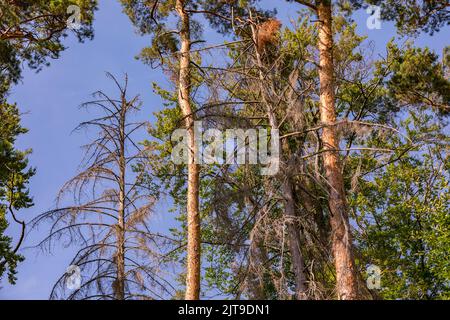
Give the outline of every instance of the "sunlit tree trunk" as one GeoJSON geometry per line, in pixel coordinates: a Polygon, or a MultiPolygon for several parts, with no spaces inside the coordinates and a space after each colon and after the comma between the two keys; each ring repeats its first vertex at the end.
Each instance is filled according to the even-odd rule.
{"type": "Polygon", "coordinates": [[[319,3],[317,7],[317,12],[320,25],[319,34],[320,67],[319,71],[320,83],[320,111],[321,121],[323,126],[322,139],[324,150],[331,150],[323,153],[323,162],[329,189],[329,207],[331,216],[330,218],[332,233],[332,247],[336,271],[336,286],[337,294],[339,299],[357,299],[357,274],[354,260],[350,227],[341,165],[339,159],[339,141],[337,137],[335,124],[336,123],[335,97],[333,54],[332,8],[330,0],[324,0],[319,3]]]}
{"type": "Polygon", "coordinates": [[[303,256],[301,250],[300,230],[296,222],[297,216],[295,212],[295,202],[292,184],[288,176],[283,185],[283,190],[285,201],[285,211],[284,213],[287,219],[287,223],[289,246],[292,262],[293,270],[295,277],[296,298],[299,300],[308,300],[306,276],[304,271],[305,265],[303,256]]]}
{"type": "Polygon", "coordinates": [[[191,44],[190,35],[190,19],[188,14],[184,9],[186,2],[185,0],[176,0],[176,10],[181,20],[180,38],[181,42],[178,97],[178,101],[184,117],[189,136],[189,153],[187,197],[187,231],[188,229],[187,260],[186,291],[185,296],[185,300],[195,300],[199,299],[200,289],[200,259],[201,252],[200,236],[199,191],[199,166],[195,161],[195,156],[198,151],[194,136],[194,118],[192,111],[190,100],[190,88],[191,84],[190,65],[190,48],[191,44]]]}

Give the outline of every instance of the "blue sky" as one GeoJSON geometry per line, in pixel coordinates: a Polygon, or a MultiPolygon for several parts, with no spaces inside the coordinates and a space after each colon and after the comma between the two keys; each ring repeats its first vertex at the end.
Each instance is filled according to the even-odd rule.
{"type": "MultiPolygon", "coordinates": [[[[167,82],[164,75],[158,70],[152,70],[134,58],[150,40],[136,34],[127,16],[122,13],[118,0],[100,0],[99,9],[96,14],[94,40],[80,45],[72,36],[66,40],[67,50],[63,52],[60,59],[51,62],[51,66],[38,73],[25,69],[23,76],[23,82],[14,88],[10,97],[10,102],[17,102],[23,113],[23,125],[30,130],[28,134],[22,136],[18,142],[20,149],[33,148],[33,153],[30,157],[30,164],[37,168],[37,174],[32,180],[30,188],[35,202],[35,207],[20,212],[20,216],[28,221],[38,214],[54,207],[55,195],[65,181],[75,174],[82,156],[80,146],[89,141],[84,133],[71,133],[78,123],[93,116],[78,109],[79,104],[88,100],[91,92],[101,89],[114,95],[112,83],[105,76],[106,70],[119,77],[126,72],[129,76],[129,95],[140,94],[144,104],[140,116],[150,119],[152,112],[159,110],[161,106],[160,98],[152,93],[151,82],[156,81],[164,86],[167,82]]],[[[50,254],[42,253],[38,250],[32,248],[20,250],[27,259],[18,267],[18,282],[14,287],[4,282],[0,292],[0,299],[47,299],[54,283],[66,269],[74,253],[74,248],[57,247],[50,254]]],[[[369,30],[366,26],[367,15],[363,10],[355,15],[359,33],[368,35],[370,40],[374,41],[378,52],[383,53],[386,42],[396,34],[393,25],[383,22],[381,30],[369,30]]],[[[448,41],[448,27],[432,37],[422,36],[414,42],[418,46],[428,46],[440,54],[448,41]]],[[[277,1],[279,16],[285,24],[291,19],[296,20],[298,15],[293,4],[286,4],[282,1],[277,1]]],[[[45,236],[46,229],[42,228],[27,236],[24,247],[32,246],[45,236]]],[[[161,203],[155,219],[161,224],[166,213],[167,203],[161,203]]],[[[206,37],[214,43],[221,43],[221,37],[209,30],[206,37]]],[[[17,234],[17,228],[12,226],[8,232],[12,235],[17,234]]],[[[265,0],[265,5],[270,8],[274,2],[265,0]]]]}

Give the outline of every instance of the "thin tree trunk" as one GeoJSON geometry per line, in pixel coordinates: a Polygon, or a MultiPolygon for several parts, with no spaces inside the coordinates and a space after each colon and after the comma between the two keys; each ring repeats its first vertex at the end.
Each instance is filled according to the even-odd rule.
{"type": "Polygon", "coordinates": [[[198,300],[200,295],[200,258],[201,252],[199,201],[199,166],[195,161],[198,150],[194,137],[194,118],[192,111],[190,100],[190,88],[191,84],[190,73],[190,48],[191,44],[190,35],[190,21],[188,13],[184,9],[186,0],[176,0],[176,10],[181,20],[181,26],[180,37],[181,43],[178,100],[180,107],[185,118],[186,126],[190,137],[189,142],[188,184],[187,207],[187,228],[188,230],[186,287],[185,300],[198,300]]]}
{"type": "Polygon", "coordinates": [[[357,273],[354,260],[350,227],[342,171],[338,153],[339,143],[335,130],[336,116],[335,108],[333,50],[332,15],[331,0],[322,0],[317,7],[318,18],[320,23],[319,36],[320,66],[319,72],[320,82],[320,109],[321,121],[324,126],[322,137],[323,146],[325,150],[333,150],[323,153],[323,160],[327,182],[329,187],[329,207],[331,215],[330,221],[332,232],[332,247],[336,271],[336,287],[338,298],[352,300],[358,298],[357,289],[357,273]]]}
{"type": "Polygon", "coordinates": [[[285,211],[284,213],[287,218],[288,237],[293,269],[295,277],[296,289],[296,298],[299,300],[308,300],[306,276],[304,270],[304,259],[301,250],[301,242],[298,224],[294,221],[298,218],[295,212],[295,201],[293,191],[293,186],[288,176],[283,184],[283,188],[285,203],[285,211]]]}
{"type": "MultiPolygon", "coordinates": [[[[267,260],[269,261],[268,255],[264,243],[264,234],[260,230],[258,225],[261,221],[261,217],[265,214],[261,214],[263,210],[258,210],[258,212],[255,216],[256,227],[253,228],[250,235],[249,264],[248,274],[247,278],[248,282],[247,287],[251,295],[250,300],[265,300],[270,299],[267,293],[266,286],[267,288],[266,281],[265,272],[267,260]]],[[[271,277],[272,285],[276,286],[271,277]]]]}
{"type": "Polygon", "coordinates": [[[115,286],[115,292],[117,300],[124,300],[125,296],[125,224],[125,172],[126,168],[125,157],[125,125],[126,101],[124,101],[124,97],[122,97],[123,101],[122,102],[120,118],[120,130],[119,134],[120,144],[119,169],[120,173],[119,182],[119,200],[118,215],[117,238],[117,278],[115,286]]]}

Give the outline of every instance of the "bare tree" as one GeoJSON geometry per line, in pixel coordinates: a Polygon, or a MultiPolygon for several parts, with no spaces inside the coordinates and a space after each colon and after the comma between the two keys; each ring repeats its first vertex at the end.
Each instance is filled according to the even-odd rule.
{"type": "Polygon", "coordinates": [[[77,243],[82,245],[70,264],[80,267],[82,277],[81,287],[68,293],[65,286],[67,274],[61,275],[51,293],[51,298],[84,299],[126,299],[141,298],[148,299],[159,298],[173,294],[174,289],[159,273],[159,246],[163,245],[150,230],[149,219],[156,201],[157,194],[151,192],[148,182],[144,183],[144,170],[133,170],[133,166],[146,166],[146,151],[133,141],[133,134],[145,126],[146,122],[131,122],[131,114],[139,109],[139,96],[127,99],[127,76],[122,86],[112,75],[108,74],[118,88],[120,94],[117,99],[110,97],[101,91],[94,93],[96,100],[85,103],[83,107],[100,111],[100,117],[81,123],[76,129],[93,128],[98,129],[98,137],[92,142],[85,146],[85,156],[82,166],[83,170],[64,185],[57,198],[57,208],[34,218],[33,227],[50,220],[52,224],[49,234],[39,245],[51,248],[55,240],[66,239],[65,245],[77,243]],[[72,193],[75,205],[61,206],[68,192],[72,193]]]}

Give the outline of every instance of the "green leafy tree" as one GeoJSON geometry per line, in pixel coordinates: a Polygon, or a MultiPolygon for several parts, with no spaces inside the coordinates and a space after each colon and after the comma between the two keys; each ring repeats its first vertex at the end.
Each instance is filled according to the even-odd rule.
{"type": "Polygon", "coordinates": [[[28,61],[30,67],[35,68],[48,63],[47,58],[58,58],[61,51],[65,49],[62,39],[68,35],[70,29],[77,36],[80,41],[87,39],[92,38],[93,34],[92,26],[93,18],[93,12],[96,8],[96,0],[27,0],[23,1],[10,0],[1,2],[0,7],[1,16],[0,25],[0,44],[10,46],[9,59],[17,59],[21,61],[28,61]],[[70,11],[71,6],[75,6],[79,8],[79,21],[77,21],[78,17],[74,17],[75,20],[70,20],[75,11],[70,11]],[[69,29],[69,22],[79,22],[79,25],[69,29]]]}
{"type": "Polygon", "coordinates": [[[128,77],[121,84],[115,77],[108,73],[118,92],[117,96],[110,96],[100,90],[93,95],[94,99],[82,105],[88,110],[96,110],[98,117],[81,123],[76,129],[94,129],[95,138],[83,147],[85,153],[80,172],[64,184],[57,197],[57,207],[36,217],[32,222],[33,228],[45,223],[51,224],[48,234],[40,243],[40,247],[52,249],[54,243],[63,240],[66,246],[77,245],[77,251],[70,264],[78,266],[83,278],[78,289],[68,291],[66,283],[68,274],[63,274],[56,282],[50,295],[50,299],[112,299],[116,300],[135,299],[160,299],[173,291],[170,283],[161,278],[158,269],[162,266],[156,249],[163,241],[149,229],[149,221],[154,209],[155,197],[151,188],[146,188],[143,177],[146,170],[140,170],[137,175],[133,169],[142,165],[147,168],[147,153],[132,139],[148,123],[134,121],[140,106],[139,96],[128,97],[128,77]]]}
{"type": "Polygon", "coordinates": [[[302,0],[289,0],[300,4],[316,14],[318,21],[319,38],[318,47],[320,54],[319,65],[320,83],[321,87],[320,92],[321,97],[320,114],[322,122],[325,126],[322,133],[323,144],[330,150],[323,153],[323,160],[330,189],[329,200],[329,205],[331,212],[331,218],[330,223],[333,230],[333,251],[337,276],[336,290],[339,298],[346,299],[357,299],[361,296],[358,292],[358,275],[355,266],[355,260],[349,221],[349,214],[346,199],[346,193],[339,153],[331,151],[339,149],[340,141],[336,131],[336,98],[335,94],[337,69],[334,63],[337,53],[333,44],[335,40],[334,28],[335,18],[339,18],[339,11],[350,16],[353,11],[369,4],[381,5],[383,19],[396,21],[398,29],[402,32],[410,34],[423,30],[432,34],[448,22],[447,1],[371,1],[365,2],[356,0],[342,1],[322,0],[318,1],[302,0]]]}

